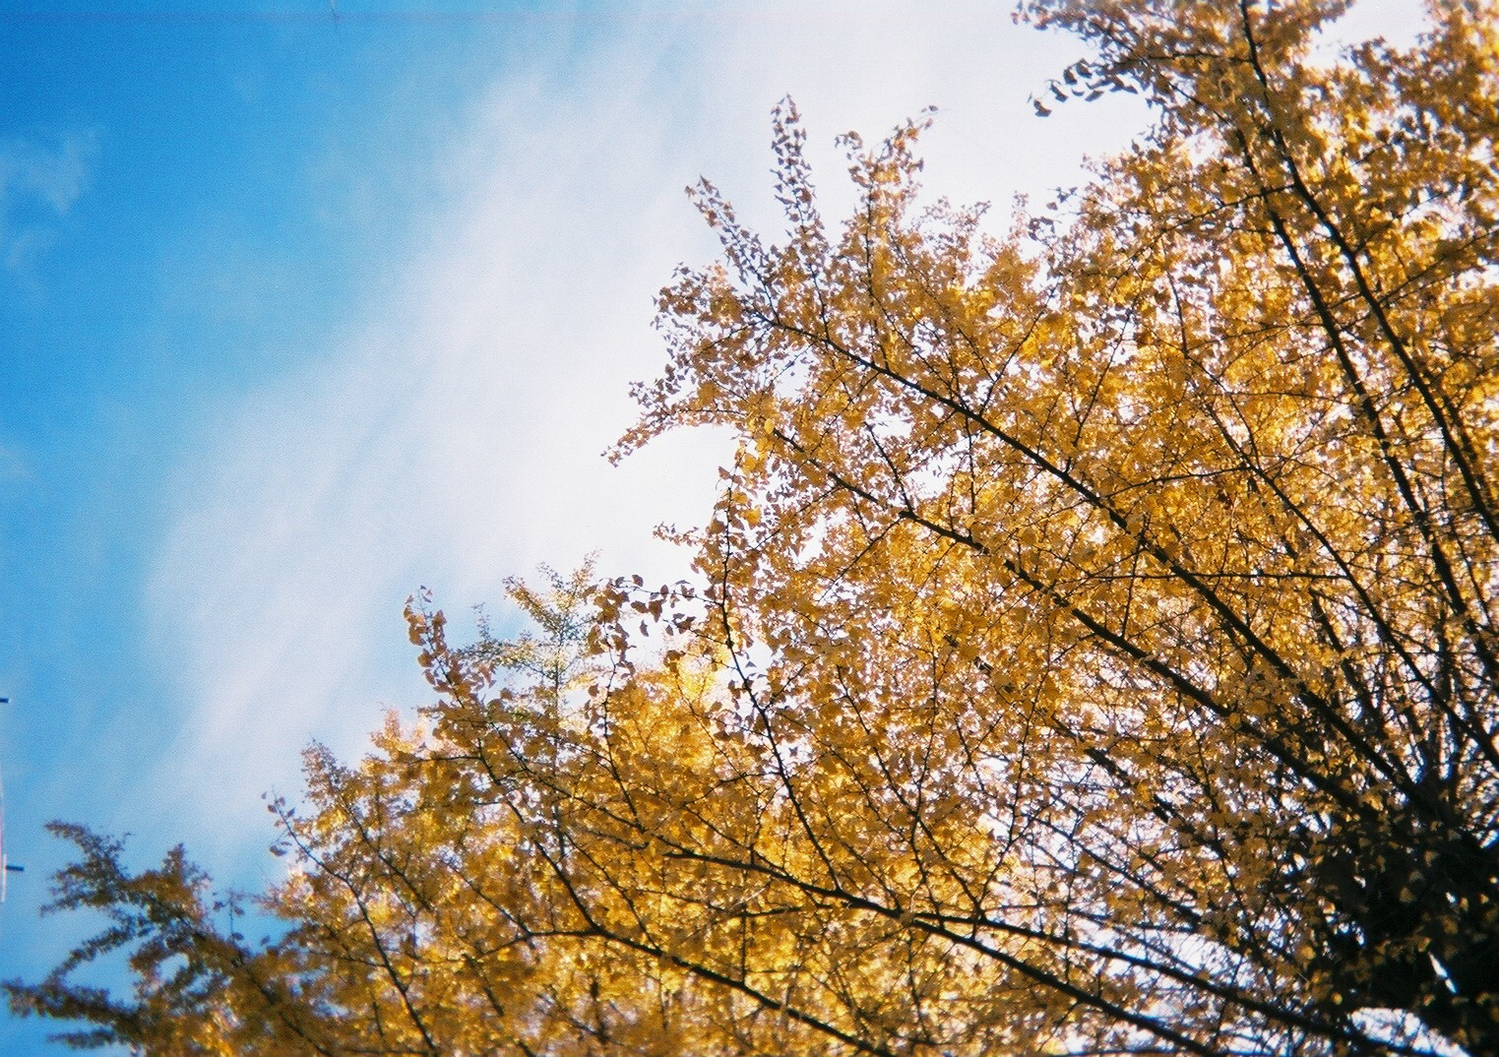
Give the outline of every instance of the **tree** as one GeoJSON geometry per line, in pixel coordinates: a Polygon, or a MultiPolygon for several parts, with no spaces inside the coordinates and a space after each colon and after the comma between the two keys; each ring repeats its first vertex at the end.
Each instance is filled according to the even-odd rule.
{"type": "Polygon", "coordinates": [[[1499,129],[1499,18],[1480,2],[1435,5],[1431,32],[1409,51],[1367,42],[1334,62],[1315,58],[1316,35],[1344,3],[1037,0],[1026,14],[1079,35],[1093,50],[1051,87],[1058,100],[1132,90],[1151,102],[1157,121],[1134,147],[1001,237],[984,233],[981,210],[919,204],[916,122],[873,149],[847,141],[860,208],[835,232],[820,219],[794,110],[776,116],[777,190],[790,226],[783,245],[765,245],[707,183],[695,193],[725,247],[719,264],[680,272],[659,303],[671,355],[620,455],[665,431],[711,421],[741,438],[698,553],[699,588],[614,581],[589,602],[560,579],[522,604],[553,629],[592,604],[589,657],[563,651],[534,685],[485,660],[511,654],[449,648],[440,614],[418,604],[407,614],[438,698],[415,728],[392,722],[358,768],[309,753],[309,815],[279,809],[294,873],[264,899],[291,931],[256,949],[216,926],[180,856],[140,876],[121,869],[118,846],[78,832],[85,859],[62,879],[61,903],[105,906],[122,925],[98,949],[143,939],[137,1003],[125,1006],[67,980],[8,986],[19,1009],[85,1019],[152,1052],[615,1053],[1077,1053],[1310,1054],[1499,1052],[1499,547],[1495,129],[1499,129]]]}

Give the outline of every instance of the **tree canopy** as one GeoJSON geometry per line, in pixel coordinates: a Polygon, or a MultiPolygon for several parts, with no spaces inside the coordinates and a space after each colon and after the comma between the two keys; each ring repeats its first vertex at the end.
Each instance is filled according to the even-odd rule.
{"type": "Polygon", "coordinates": [[[306,805],[277,805],[289,877],[259,899],[287,931],[250,944],[179,849],[157,870],[130,872],[118,843],[69,826],[82,858],[58,878],[58,906],[104,910],[111,926],[41,984],[7,984],[14,1009],[88,1023],[77,1043],[120,1041],[153,1054],[994,1054],[1159,1052],[1201,1054],[1499,1053],[1499,487],[1499,228],[1499,13],[1477,1],[1434,4],[1430,32],[1408,50],[1370,41],[1331,59],[1315,46],[1339,1],[1036,0],[1023,13],[1076,34],[1090,49],[1036,104],[1135,91],[1154,108],[1150,131],[1049,206],[996,234],[982,212],[922,197],[915,121],[872,147],[846,139],[858,207],[839,225],[821,219],[794,108],[775,116],[776,189],[788,230],[774,245],[744,227],[713,185],[693,192],[724,248],[717,263],[680,270],[659,300],[669,357],[619,455],[671,429],[716,422],[739,438],[710,523],[697,535],[696,581],[649,590],[637,577],[592,584],[589,570],[511,592],[540,630],[520,642],[449,646],[442,614],[418,598],[406,614],[436,697],[413,723],[392,719],[357,766],[308,750],[306,805]],[[119,949],[130,952],[136,991],[122,998],[73,982],[74,969],[119,949]]]}

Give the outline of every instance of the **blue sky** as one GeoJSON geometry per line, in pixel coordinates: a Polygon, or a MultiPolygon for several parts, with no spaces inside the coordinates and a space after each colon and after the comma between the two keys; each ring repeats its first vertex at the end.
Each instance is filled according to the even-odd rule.
{"type": "MultiPolygon", "coordinates": [[[[677,577],[687,560],[651,537],[655,523],[705,521],[721,438],[675,437],[611,469],[598,454],[631,422],[627,383],[653,374],[663,355],[650,325],[653,295],[678,261],[707,261],[714,246],[681,191],[703,173],[726,189],[752,223],[777,231],[769,177],[769,109],[789,92],[801,107],[830,200],[841,194],[834,136],[853,127],[874,138],[930,103],[942,109],[926,148],[932,192],[1005,206],[1013,194],[1077,182],[1079,157],[1120,147],[1141,119],[1125,100],[1065,107],[1045,123],[1031,116],[1026,97],[1078,53],[1072,42],[1013,25],[1007,3],[432,3],[338,0],[336,23],[326,1],[45,4],[0,0],[0,678],[6,852],[25,865],[0,912],[0,977],[39,976],[89,924],[35,915],[65,850],[40,830],[53,817],[129,833],[141,864],[180,840],[224,881],[253,888],[276,877],[260,792],[297,793],[298,750],[314,737],[354,756],[387,707],[411,709],[425,698],[399,612],[406,595],[426,584],[452,615],[500,598],[500,580],[546,561],[566,569],[597,549],[604,571],[677,577]]],[[[45,1053],[46,1025],[0,1021],[0,1054],[45,1053]]],[[[1414,3],[1365,5],[1370,24],[1405,32],[1414,3]]]]}

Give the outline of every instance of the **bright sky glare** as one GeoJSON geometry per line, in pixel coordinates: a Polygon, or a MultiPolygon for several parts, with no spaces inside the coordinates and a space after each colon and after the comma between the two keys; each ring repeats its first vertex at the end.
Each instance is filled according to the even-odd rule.
{"type": "MultiPolygon", "coordinates": [[[[299,750],[315,737],[354,757],[386,708],[412,709],[426,698],[399,612],[421,584],[455,617],[486,601],[499,618],[500,581],[545,561],[565,570],[596,549],[602,571],[676,579],[688,559],[651,538],[656,523],[706,521],[722,439],[677,437],[611,468],[599,455],[633,419],[627,383],[653,375],[662,359],[651,299],[679,261],[709,261],[715,244],[681,191],[703,174],[726,189],[753,225],[779,232],[769,178],[770,107],[789,93],[800,107],[830,201],[846,202],[835,135],[855,128],[872,140],[931,103],[941,110],[926,143],[928,187],[957,201],[991,200],[1001,215],[1012,195],[1078,183],[1080,156],[1119,148],[1142,121],[1127,99],[1063,107],[1043,122],[1026,99],[1080,52],[1072,41],[1012,24],[1007,2],[523,2],[468,4],[390,0],[66,4],[0,0],[0,598],[0,695],[6,853],[25,865],[0,912],[0,978],[35,977],[56,962],[86,924],[35,915],[67,851],[40,830],[52,817],[131,834],[142,865],[179,840],[222,880],[253,889],[276,875],[261,792],[297,793],[299,750]]],[[[1417,4],[1388,0],[1358,10],[1359,25],[1408,36],[1417,4]]],[[[46,1024],[0,1022],[0,1053],[46,1054],[46,1024]]]]}

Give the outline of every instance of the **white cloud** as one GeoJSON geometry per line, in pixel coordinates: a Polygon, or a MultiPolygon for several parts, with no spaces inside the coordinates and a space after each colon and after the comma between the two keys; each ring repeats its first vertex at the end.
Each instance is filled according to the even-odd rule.
{"type": "Polygon", "coordinates": [[[92,132],[65,135],[54,150],[23,139],[0,140],[0,189],[6,194],[30,194],[40,198],[58,215],[65,214],[84,189],[91,160],[97,149],[96,138],[92,132]]]}
{"type": "Polygon", "coordinates": [[[56,238],[55,221],[66,214],[84,192],[97,150],[97,136],[91,132],[75,132],[62,136],[54,148],[25,138],[0,139],[0,255],[7,270],[24,281],[31,281],[38,256],[56,238]]]}

